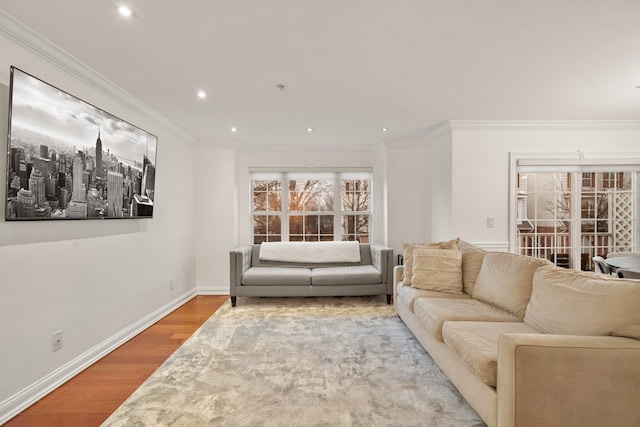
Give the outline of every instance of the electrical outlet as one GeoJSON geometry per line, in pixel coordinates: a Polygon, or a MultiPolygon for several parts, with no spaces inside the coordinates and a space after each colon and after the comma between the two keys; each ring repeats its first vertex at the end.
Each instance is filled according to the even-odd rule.
{"type": "Polygon", "coordinates": [[[51,343],[52,353],[61,349],[63,344],[62,335],[62,330],[53,333],[52,336],[51,343]]]}
{"type": "Polygon", "coordinates": [[[172,280],[169,280],[169,290],[172,291],[173,291],[175,286],[175,282],[172,278],[172,280]]]}
{"type": "Polygon", "coordinates": [[[492,217],[488,217],[487,220],[487,228],[494,228],[495,224],[495,219],[492,217]]]}

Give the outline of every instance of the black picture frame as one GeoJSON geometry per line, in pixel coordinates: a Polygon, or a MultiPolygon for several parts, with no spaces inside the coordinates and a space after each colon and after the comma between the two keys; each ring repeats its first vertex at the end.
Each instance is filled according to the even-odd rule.
{"type": "Polygon", "coordinates": [[[9,122],[7,141],[7,167],[5,221],[85,219],[121,219],[152,218],[155,204],[156,157],[158,137],[17,68],[12,66],[10,70],[9,122]]]}

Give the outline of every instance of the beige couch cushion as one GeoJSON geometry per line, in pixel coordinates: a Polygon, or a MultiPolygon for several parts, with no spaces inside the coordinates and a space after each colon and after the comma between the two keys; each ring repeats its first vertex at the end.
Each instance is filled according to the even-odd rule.
{"type": "Polygon", "coordinates": [[[397,286],[397,293],[399,301],[407,307],[412,312],[414,312],[414,302],[420,298],[445,298],[468,299],[472,298],[466,294],[455,294],[424,290],[408,286],[404,286],[404,282],[400,281],[397,286]]]}
{"type": "Polygon", "coordinates": [[[498,342],[501,335],[509,333],[522,333],[539,334],[540,332],[522,322],[481,322],[459,321],[447,321],[443,327],[443,338],[448,347],[461,359],[464,364],[484,382],[489,385],[495,387],[497,383],[498,342]]]}
{"type": "Polygon", "coordinates": [[[620,279],[597,273],[581,272],[550,266],[536,271],[533,280],[533,291],[524,320],[529,325],[546,333],[556,334],[604,336],[609,335],[640,339],[640,280],[620,279]]]}
{"type": "Polygon", "coordinates": [[[413,253],[412,277],[411,282],[412,286],[420,289],[458,294],[462,294],[462,252],[458,250],[439,249],[429,248],[414,248],[413,253]]]}
{"type": "Polygon", "coordinates": [[[463,291],[471,296],[478,274],[479,274],[486,251],[476,246],[462,240],[460,240],[458,244],[459,249],[462,253],[462,271],[463,291]]]}
{"type": "Polygon", "coordinates": [[[442,330],[443,324],[448,321],[463,321],[468,320],[504,322],[510,322],[519,321],[519,318],[501,309],[474,299],[444,299],[420,298],[414,304],[414,312],[424,325],[427,330],[439,341],[443,341],[442,330]]]}
{"type": "Polygon", "coordinates": [[[447,249],[457,250],[458,246],[459,238],[448,241],[425,243],[403,243],[404,254],[403,252],[404,265],[403,282],[408,286],[410,286],[412,279],[413,253],[414,248],[424,248],[447,249]]]}
{"type": "Polygon", "coordinates": [[[472,293],[472,297],[497,306],[506,310],[522,319],[525,313],[531,294],[533,274],[539,267],[550,264],[547,260],[509,253],[497,252],[489,252],[485,256],[472,293]]]}

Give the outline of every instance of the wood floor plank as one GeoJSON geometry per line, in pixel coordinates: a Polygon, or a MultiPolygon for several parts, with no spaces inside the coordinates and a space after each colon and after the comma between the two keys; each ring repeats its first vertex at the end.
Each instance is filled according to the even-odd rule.
{"type": "Polygon", "coordinates": [[[197,296],[118,348],[6,423],[3,427],[47,427],[68,426],[87,427],[98,426],[107,418],[189,337],[227,300],[229,296],[197,296]]]}

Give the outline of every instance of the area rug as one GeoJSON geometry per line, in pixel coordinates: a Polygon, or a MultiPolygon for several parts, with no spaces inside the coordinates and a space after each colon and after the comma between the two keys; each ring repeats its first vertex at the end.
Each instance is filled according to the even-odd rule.
{"type": "Polygon", "coordinates": [[[485,425],[435,364],[382,297],[344,297],[340,298],[240,298],[235,309],[227,302],[154,373],[102,426],[374,426],[480,427],[485,425]]]}

